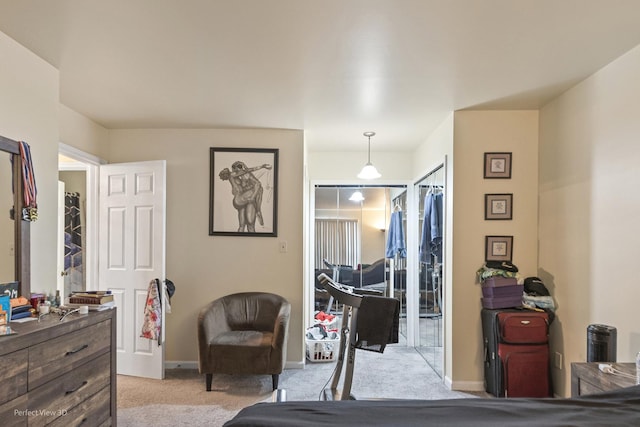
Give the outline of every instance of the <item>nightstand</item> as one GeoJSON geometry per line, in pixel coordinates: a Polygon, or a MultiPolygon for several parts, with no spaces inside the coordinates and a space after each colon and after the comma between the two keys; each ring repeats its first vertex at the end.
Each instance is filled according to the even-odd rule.
{"type": "Polygon", "coordinates": [[[635,376],[636,374],[635,363],[592,362],[587,363],[571,363],[571,396],[574,397],[582,395],[598,393],[628,387],[635,385],[635,376]],[[614,374],[601,372],[598,365],[601,363],[611,364],[613,368],[633,377],[622,376],[614,374]]]}

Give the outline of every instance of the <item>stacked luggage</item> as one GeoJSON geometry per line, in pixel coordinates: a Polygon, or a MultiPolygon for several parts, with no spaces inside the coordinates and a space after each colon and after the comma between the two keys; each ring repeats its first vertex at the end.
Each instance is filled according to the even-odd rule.
{"type": "Polygon", "coordinates": [[[549,332],[549,318],[547,313],[534,311],[511,309],[502,310],[482,309],[481,313],[485,359],[484,363],[485,385],[486,391],[498,397],[549,397],[552,393],[550,377],[550,363],[548,338],[549,332]]]}
{"type": "Polygon", "coordinates": [[[509,262],[492,262],[488,261],[477,273],[482,289],[482,296],[481,300],[483,308],[494,309],[517,307],[522,307],[522,301],[524,288],[523,284],[518,284],[518,277],[517,279],[518,268],[513,264],[509,262]]]}

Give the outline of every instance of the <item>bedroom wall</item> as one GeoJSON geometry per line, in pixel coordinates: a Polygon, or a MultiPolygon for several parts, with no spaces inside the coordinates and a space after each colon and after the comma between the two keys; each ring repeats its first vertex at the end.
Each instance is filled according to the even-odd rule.
{"type": "Polygon", "coordinates": [[[538,111],[457,111],[454,116],[454,146],[453,159],[455,172],[453,187],[453,228],[452,281],[449,295],[453,336],[451,351],[452,367],[451,377],[454,389],[483,389],[483,348],[480,315],[482,290],[476,280],[476,271],[483,265],[485,258],[485,235],[510,235],[514,237],[513,248],[513,261],[518,267],[523,277],[536,275],[537,270],[538,180],[538,111]],[[485,221],[484,216],[484,197],[485,193],[513,193],[513,219],[502,221],[485,221]],[[484,152],[512,152],[512,179],[483,179],[484,152]]]}
{"type": "MultiPolygon", "coordinates": [[[[50,65],[5,35],[0,32],[0,57],[2,61],[0,68],[0,135],[19,141],[26,141],[31,147],[34,169],[38,190],[37,200],[38,206],[38,220],[31,224],[31,290],[53,293],[56,287],[57,203],[57,177],[58,125],[58,71],[50,65]]],[[[9,165],[4,163],[0,167],[5,168],[9,165]]],[[[8,182],[1,184],[11,186],[8,182]]]]}
{"type": "Polygon", "coordinates": [[[570,396],[570,362],[586,362],[586,327],[597,322],[617,327],[617,361],[630,363],[640,349],[640,324],[637,317],[640,288],[637,283],[637,267],[640,256],[638,241],[638,219],[640,215],[640,167],[639,121],[640,101],[640,47],[636,47],[542,108],[540,115],[540,249],[539,276],[545,280],[557,301],[557,319],[552,326],[552,351],[564,354],[562,369],[552,370],[556,394],[570,396]]]}
{"type": "Polygon", "coordinates": [[[107,155],[109,132],[107,129],[83,115],[62,104],[59,109],[60,137],[59,141],[79,149],[87,153],[102,159],[106,159],[107,155]]]}
{"type": "Polygon", "coordinates": [[[197,362],[196,320],[200,308],[213,299],[230,293],[255,290],[274,292],[287,298],[292,304],[287,360],[294,363],[304,361],[304,346],[302,324],[303,276],[303,132],[294,130],[242,129],[207,129],[193,130],[169,129],[143,130],[111,130],[110,135],[108,159],[112,163],[151,160],[167,160],[167,254],[166,275],[176,284],[176,293],[172,299],[172,313],[167,316],[166,362],[197,362]],[[279,148],[278,237],[243,237],[209,236],[209,147],[279,148]],[[279,253],[280,241],[287,241],[288,253],[279,253]]]}

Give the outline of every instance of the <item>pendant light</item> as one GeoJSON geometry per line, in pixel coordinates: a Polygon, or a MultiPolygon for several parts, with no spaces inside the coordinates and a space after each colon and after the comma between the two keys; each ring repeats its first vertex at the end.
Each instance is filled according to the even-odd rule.
{"type": "Polygon", "coordinates": [[[349,197],[349,199],[350,201],[359,202],[363,201],[365,199],[361,191],[357,190],[349,197]]]}
{"type": "Polygon", "coordinates": [[[370,158],[370,138],[375,135],[375,132],[368,131],[370,132],[364,132],[364,136],[368,138],[368,161],[365,165],[361,171],[357,176],[358,178],[363,179],[374,179],[379,178],[382,176],[373,165],[370,158]]]}

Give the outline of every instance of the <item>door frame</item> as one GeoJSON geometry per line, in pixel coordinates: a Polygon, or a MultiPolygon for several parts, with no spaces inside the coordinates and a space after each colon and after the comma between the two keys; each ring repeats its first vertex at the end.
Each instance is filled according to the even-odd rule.
{"type": "Polygon", "coordinates": [[[100,165],[107,164],[107,161],[98,157],[66,144],[59,142],[58,147],[58,153],[75,161],[74,162],[64,163],[58,163],[58,171],[86,171],[86,223],[84,229],[85,239],[86,245],[83,256],[85,260],[83,267],[85,270],[86,279],[85,286],[86,290],[97,290],[98,283],[98,250],[97,246],[98,238],[98,218],[99,212],[98,207],[99,185],[98,175],[100,165]]]}
{"type": "MultiPolygon", "coordinates": [[[[314,275],[315,271],[315,192],[316,186],[351,186],[356,187],[370,185],[383,187],[404,186],[407,192],[407,248],[408,252],[407,269],[415,267],[417,259],[417,248],[416,250],[415,261],[411,260],[409,247],[417,247],[417,217],[414,192],[414,180],[383,180],[370,182],[354,179],[352,180],[309,180],[307,189],[308,199],[304,206],[309,206],[308,215],[309,220],[306,226],[306,242],[305,276],[303,318],[305,322],[304,328],[310,325],[313,320],[314,310],[314,287],[315,279],[314,275]],[[415,245],[411,246],[413,237],[415,245]]],[[[406,338],[408,347],[414,347],[416,343],[416,336],[418,329],[418,320],[417,302],[411,304],[407,297],[407,331],[406,338]]],[[[417,278],[407,274],[407,295],[417,293],[417,278]]]]}

